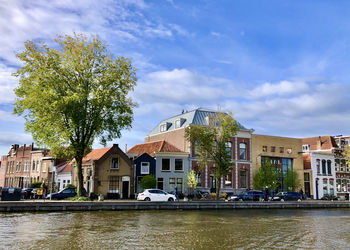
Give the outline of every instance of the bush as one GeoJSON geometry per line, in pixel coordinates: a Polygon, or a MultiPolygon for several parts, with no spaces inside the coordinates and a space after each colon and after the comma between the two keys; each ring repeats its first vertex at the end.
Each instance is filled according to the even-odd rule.
{"type": "Polygon", "coordinates": [[[30,187],[33,188],[41,188],[43,184],[42,182],[38,182],[34,181],[36,182],[32,182],[30,187]]]}
{"type": "Polygon", "coordinates": [[[72,184],[68,184],[64,187],[67,188],[76,188],[76,186],[72,184]]]}
{"type": "Polygon", "coordinates": [[[157,183],[157,182],[154,176],[152,175],[145,175],[147,176],[143,176],[140,182],[140,186],[144,189],[146,189],[155,188],[157,183]]]}
{"type": "Polygon", "coordinates": [[[65,199],[65,200],[78,201],[90,201],[92,200],[88,197],[78,196],[73,196],[75,197],[70,197],[65,199]]]}
{"type": "Polygon", "coordinates": [[[98,199],[99,194],[93,193],[94,192],[90,193],[89,197],[91,200],[95,200],[98,199]]]}

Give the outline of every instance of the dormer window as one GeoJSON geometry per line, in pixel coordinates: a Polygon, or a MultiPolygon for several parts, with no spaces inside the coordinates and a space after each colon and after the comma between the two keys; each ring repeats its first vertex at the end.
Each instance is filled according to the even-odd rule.
{"type": "Polygon", "coordinates": [[[308,144],[304,144],[303,146],[302,144],[302,151],[309,151],[309,145],[308,144]]]}
{"type": "Polygon", "coordinates": [[[166,124],[161,124],[160,127],[160,132],[164,132],[168,129],[165,128],[167,128],[166,124]]]}
{"type": "Polygon", "coordinates": [[[181,126],[181,121],[180,120],[176,120],[175,123],[175,128],[180,128],[181,126]]]}

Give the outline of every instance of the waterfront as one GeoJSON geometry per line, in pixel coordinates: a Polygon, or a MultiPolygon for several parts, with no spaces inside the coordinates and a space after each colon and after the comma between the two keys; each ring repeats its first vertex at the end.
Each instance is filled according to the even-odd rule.
{"type": "Polygon", "coordinates": [[[221,248],[309,248],[315,249],[350,248],[350,210],[346,209],[294,210],[283,209],[285,210],[216,210],[196,211],[124,211],[78,212],[44,213],[0,213],[0,230],[1,248],[6,249],[88,249],[145,248],[175,248],[179,249],[198,248],[212,249],[221,248]]]}

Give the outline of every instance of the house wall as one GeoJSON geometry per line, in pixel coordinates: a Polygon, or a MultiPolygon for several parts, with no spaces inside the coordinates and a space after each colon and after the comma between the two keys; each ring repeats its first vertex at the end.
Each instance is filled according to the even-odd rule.
{"type": "Polygon", "coordinates": [[[163,190],[167,192],[173,192],[174,190],[175,189],[171,188],[169,184],[170,178],[175,178],[175,186],[178,186],[178,191],[182,190],[183,193],[186,194],[188,193],[187,178],[187,173],[191,170],[190,166],[190,162],[188,156],[179,155],[163,154],[156,154],[156,174],[157,184],[158,182],[158,178],[163,178],[163,190]],[[175,159],[182,159],[183,161],[183,171],[179,172],[175,170],[175,159]],[[170,171],[162,171],[162,159],[170,159],[170,171]],[[177,182],[177,178],[182,178],[182,186],[181,189],[177,182]]]}
{"type": "Polygon", "coordinates": [[[292,166],[293,170],[297,172],[300,182],[303,188],[304,178],[304,170],[302,153],[302,140],[295,138],[282,137],[262,135],[252,134],[252,177],[256,173],[261,166],[261,157],[265,156],[266,157],[281,158],[279,159],[286,158],[292,159],[292,166]],[[267,146],[267,150],[265,153],[263,150],[263,146],[267,146]],[[275,152],[271,152],[271,147],[275,146],[275,152]],[[280,153],[280,147],[283,147],[283,153],[280,153]],[[288,149],[291,149],[291,153],[288,153],[288,149]]]}
{"type": "Polygon", "coordinates": [[[153,142],[163,140],[167,141],[182,151],[187,152],[189,152],[189,144],[185,139],[185,128],[181,128],[173,130],[167,132],[163,132],[155,135],[150,136],[146,136],[144,141],[147,142],[153,142]]]}
{"type": "Polygon", "coordinates": [[[0,187],[5,187],[5,179],[7,167],[7,156],[3,156],[1,157],[0,168],[0,187]]]}
{"type": "Polygon", "coordinates": [[[156,162],[154,158],[149,155],[145,153],[145,154],[140,155],[139,157],[134,160],[135,176],[134,182],[135,184],[135,193],[138,193],[143,191],[139,184],[139,180],[144,176],[148,174],[141,174],[141,163],[144,162],[148,162],[150,165],[149,170],[149,174],[155,176],[156,178],[156,162]]]}
{"type": "Polygon", "coordinates": [[[57,186],[58,190],[62,190],[67,184],[72,184],[72,173],[70,172],[61,172],[63,173],[58,173],[55,178],[55,182],[57,186]]]}

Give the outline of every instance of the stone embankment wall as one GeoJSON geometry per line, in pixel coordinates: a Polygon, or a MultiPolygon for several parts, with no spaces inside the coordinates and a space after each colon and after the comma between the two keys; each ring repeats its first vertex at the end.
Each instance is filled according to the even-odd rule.
{"type": "Polygon", "coordinates": [[[111,210],[193,210],[216,209],[295,209],[319,209],[326,208],[324,209],[337,208],[350,208],[350,202],[333,201],[319,202],[314,201],[310,202],[304,201],[306,202],[217,202],[213,201],[185,202],[147,202],[125,201],[120,201],[112,202],[108,201],[102,202],[69,202],[65,201],[61,202],[52,202],[48,201],[42,202],[0,202],[0,212],[33,212],[42,211],[46,212],[55,211],[88,211],[111,210]]]}

